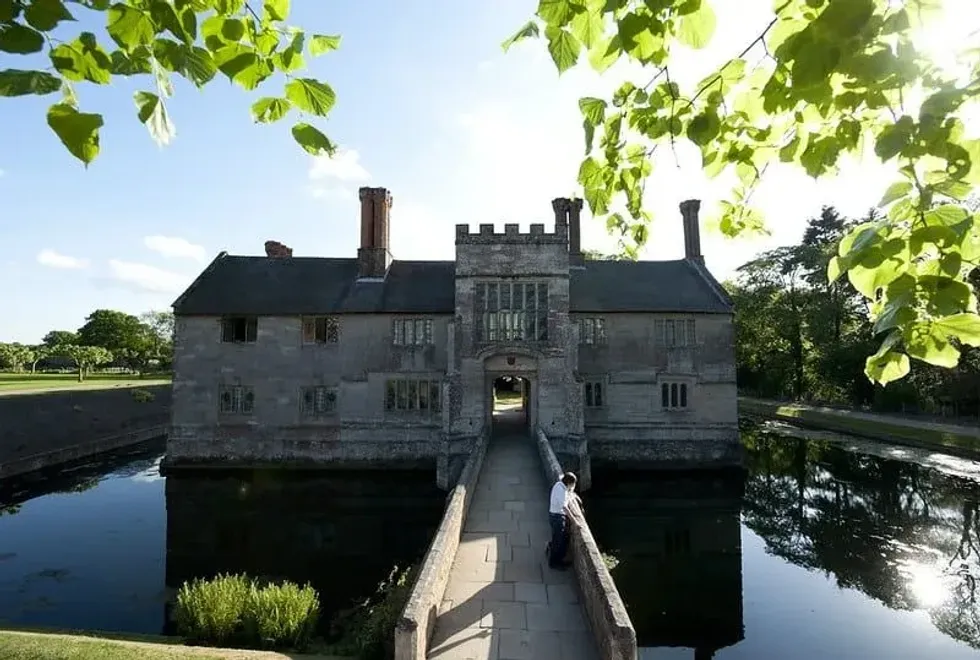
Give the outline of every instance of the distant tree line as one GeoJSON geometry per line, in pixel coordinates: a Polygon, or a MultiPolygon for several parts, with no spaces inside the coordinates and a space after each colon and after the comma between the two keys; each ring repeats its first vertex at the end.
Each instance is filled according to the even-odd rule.
{"type": "MultiPolygon", "coordinates": [[[[980,349],[954,343],[938,347],[939,362],[946,361],[945,367],[914,360],[908,377],[884,387],[873,385],[864,374],[866,358],[877,350],[882,337],[875,332],[864,298],[845,277],[830,284],[827,277],[827,264],[836,253],[842,237],[855,225],[879,217],[876,208],[860,221],[843,217],[834,207],[824,207],[818,216],[809,220],[801,243],[768,251],[740,267],[734,280],[725,284],[736,305],[736,345],[739,388],[743,393],[770,398],[820,402],[885,411],[980,416],[980,349]],[[949,365],[959,351],[959,362],[954,368],[949,365]]],[[[980,271],[974,270],[970,278],[976,296],[980,291],[980,271]]]]}
{"type": "Polygon", "coordinates": [[[0,343],[0,368],[14,371],[35,373],[40,367],[68,365],[76,369],[80,382],[92,368],[99,366],[119,366],[141,374],[151,369],[168,371],[172,365],[174,322],[173,313],[164,311],[152,311],[136,316],[115,310],[99,309],[92,312],[77,331],[53,330],[47,333],[40,344],[0,343]]]}

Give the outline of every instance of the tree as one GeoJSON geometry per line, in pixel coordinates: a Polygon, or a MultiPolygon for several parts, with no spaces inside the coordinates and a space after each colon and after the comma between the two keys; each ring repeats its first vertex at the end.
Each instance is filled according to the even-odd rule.
{"type": "Polygon", "coordinates": [[[43,344],[48,347],[53,347],[65,344],[79,344],[77,333],[69,331],[59,330],[52,330],[45,335],[42,340],[43,344]]]}
{"type": "Polygon", "coordinates": [[[19,343],[0,343],[0,361],[7,367],[17,372],[21,371],[24,365],[33,361],[33,352],[31,348],[19,343]]]}
{"type": "Polygon", "coordinates": [[[140,316],[141,322],[151,330],[152,345],[151,350],[151,357],[159,362],[160,366],[164,368],[169,368],[173,355],[173,344],[175,329],[175,321],[173,313],[168,311],[149,311],[140,316]]]}
{"type": "Polygon", "coordinates": [[[78,382],[83,382],[85,376],[92,367],[107,363],[112,361],[113,357],[112,353],[104,348],[96,346],[82,346],[69,344],[58,346],[58,353],[72,360],[76,365],[78,372],[78,382]]]}
{"type": "Polygon", "coordinates": [[[642,80],[624,83],[609,100],[589,97],[580,99],[586,146],[578,177],[593,215],[622,237],[623,252],[634,257],[649,235],[650,214],[644,207],[646,185],[657,149],[685,138],[701,150],[703,170],[712,177],[733,169],[740,183],[720,206],[720,227],[728,236],[763,227],[764,221],[751,199],[769,167],[777,163],[799,168],[815,178],[832,175],[844,154],[862,155],[867,143],[882,162],[896,165],[900,178],[884,192],[879,205],[888,215],[856,226],[842,239],[826,270],[830,283],[844,275],[869,303],[879,350],[866,361],[865,372],[874,382],[887,383],[908,375],[912,358],[944,367],[956,366],[962,345],[980,346],[980,315],[967,279],[980,262],[980,222],[965,202],[980,183],[980,141],[964,137],[963,110],[980,97],[980,49],[967,51],[960,60],[964,71],[943,71],[920,52],[912,38],[941,8],[941,0],[774,0],[771,21],[745,42],[745,48],[698,84],[685,90],[670,76],[676,44],[698,49],[709,43],[717,26],[711,0],[539,0],[537,15],[502,45],[506,51],[516,41],[543,36],[559,73],[574,67],[585,51],[591,66],[602,73],[622,58],[651,72],[642,80]]]}
{"type": "Polygon", "coordinates": [[[220,73],[249,92],[279,72],[287,76],[281,95],[261,97],[250,106],[255,122],[266,123],[279,121],[296,108],[301,118],[292,128],[292,135],[302,148],[313,155],[333,154],[336,146],[318,129],[305,120],[305,114],[325,118],[336,102],[332,87],[316,79],[296,76],[305,66],[304,55],[314,57],[339,48],[340,36],[316,34],[309,37],[300,29],[286,25],[291,0],[264,0],[258,10],[244,0],[59,0],[0,0],[0,50],[10,62],[10,55],[28,56],[24,67],[0,70],[0,96],[50,95],[60,91],[62,99],[50,106],[46,121],[70,153],[88,166],[100,151],[99,129],[104,125],[102,114],[80,112],[75,83],[110,84],[115,76],[145,77],[149,91],[135,92],[136,116],[157,143],[165,146],[176,136],[166,104],[173,94],[172,75],[177,74],[202,89],[220,73]],[[107,32],[118,48],[100,42],[93,33],[68,34],[76,14],[97,12],[104,14],[107,32]],[[46,51],[48,62],[30,57],[46,51]]]}
{"type": "Polygon", "coordinates": [[[37,364],[48,357],[53,356],[53,348],[42,344],[32,348],[31,371],[32,374],[36,373],[37,364]]]}
{"type": "Polygon", "coordinates": [[[135,316],[115,310],[99,309],[92,312],[86,319],[85,324],[78,330],[78,342],[82,345],[102,347],[112,351],[121,351],[125,350],[142,351],[146,349],[151,330],[135,316]]]}

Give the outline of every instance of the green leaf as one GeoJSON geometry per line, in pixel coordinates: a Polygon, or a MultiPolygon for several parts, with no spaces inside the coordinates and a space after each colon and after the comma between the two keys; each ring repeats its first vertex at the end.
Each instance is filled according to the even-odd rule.
{"type": "Polygon", "coordinates": [[[700,8],[693,13],[680,17],[677,36],[681,42],[692,48],[699,49],[704,48],[710,41],[715,31],[717,21],[716,16],[708,0],[701,0],[700,8]]]}
{"type": "Polygon", "coordinates": [[[575,37],[569,32],[563,29],[548,27],[545,32],[546,37],[548,40],[548,49],[557,68],[560,74],[574,66],[577,61],[581,46],[575,37]]]}
{"type": "Polygon", "coordinates": [[[58,77],[43,71],[21,70],[9,69],[0,71],[0,96],[7,97],[30,95],[44,95],[56,92],[61,88],[61,81],[58,77]]]}
{"type": "Polygon", "coordinates": [[[155,26],[151,17],[145,12],[122,3],[117,3],[108,9],[107,18],[107,31],[120,47],[130,52],[136,47],[142,45],[150,45],[154,40],[156,33],[155,26]]]}
{"type": "MultiPolygon", "coordinates": [[[[537,15],[551,27],[562,27],[568,24],[572,19],[576,12],[576,4],[571,0],[539,0],[537,15]]],[[[584,8],[579,6],[577,10],[583,10],[584,8]]]]}
{"type": "Polygon", "coordinates": [[[208,18],[202,23],[200,31],[206,46],[212,52],[217,50],[224,46],[227,42],[223,35],[224,25],[225,19],[219,15],[215,15],[208,18]]]}
{"type": "Polygon", "coordinates": [[[291,104],[288,99],[272,97],[263,97],[254,103],[251,109],[254,120],[260,123],[269,123],[277,121],[283,118],[291,108],[291,104]]]}
{"type": "Polygon", "coordinates": [[[884,208],[896,200],[905,196],[911,191],[913,187],[912,183],[905,181],[900,181],[891,185],[887,190],[878,204],[878,206],[884,208]]]}
{"type": "Polygon", "coordinates": [[[298,32],[294,37],[289,47],[278,53],[273,56],[273,62],[275,66],[283,72],[288,73],[304,67],[304,61],[302,55],[305,37],[304,33],[298,32]]]}
{"type": "Polygon", "coordinates": [[[134,94],[134,98],[138,111],[138,116],[141,122],[147,126],[151,136],[159,146],[166,146],[175,136],[175,130],[167,112],[164,101],[157,95],[146,92],[139,91],[134,94]]]}
{"type": "Polygon", "coordinates": [[[98,114],[79,113],[73,106],[63,103],[51,105],[47,114],[47,122],[68,150],[77,158],[87,165],[98,155],[100,144],[98,131],[104,124],[102,116],[98,114]]]}
{"type": "Polygon", "coordinates": [[[75,20],[71,13],[67,10],[61,0],[32,0],[27,6],[24,13],[25,18],[30,25],[40,31],[45,32],[54,29],[62,21],[71,21],[75,20]]]}
{"type": "Polygon", "coordinates": [[[336,151],[336,146],[320,131],[308,123],[298,123],[292,127],[292,134],[297,143],[306,151],[314,156],[331,155],[336,151]]]}
{"type": "Polygon", "coordinates": [[[341,35],[324,35],[314,34],[311,38],[309,48],[310,57],[316,57],[327,52],[335,50],[339,48],[341,41],[341,35]]]}
{"type": "Polygon", "coordinates": [[[266,60],[259,57],[252,48],[238,43],[232,43],[215,51],[213,55],[215,64],[227,77],[247,90],[255,89],[261,82],[272,74],[272,68],[266,60]]]}
{"type": "Polygon", "coordinates": [[[600,13],[587,10],[576,14],[571,21],[570,28],[572,33],[586,48],[590,48],[601,40],[604,30],[604,24],[602,16],[600,13]]]}
{"type": "MultiPolygon", "coordinates": [[[[326,116],[335,104],[336,98],[335,94],[330,86],[314,79],[302,78],[289,82],[285,87],[285,96],[291,103],[301,110],[319,116],[326,116]]],[[[297,126],[307,126],[305,123],[297,126]]],[[[294,136],[296,130],[294,126],[294,136]]]]}
{"type": "Polygon", "coordinates": [[[209,51],[203,48],[196,46],[185,51],[185,57],[184,66],[182,70],[183,75],[198,87],[202,86],[213,79],[217,72],[217,68],[212,55],[209,51]]]}
{"type": "Polygon", "coordinates": [[[244,22],[237,18],[227,18],[222,21],[220,32],[222,38],[228,42],[236,42],[241,40],[244,36],[246,31],[244,22]]]}
{"type": "Polygon", "coordinates": [[[948,340],[941,328],[925,323],[918,323],[904,333],[906,350],[909,356],[940,367],[951,368],[957,365],[960,353],[948,340]]]}
{"type": "Polygon", "coordinates": [[[980,316],[972,313],[961,313],[937,319],[934,324],[948,336],[956,337],[960,341],[965,344],[976,347],[980,347],[980,316]]]}
{"type": "Polygon", "coordinates": [[[865,369],[866,373],[872,380],[884,385],[904,377],[910,371],[910,362],[907,354],[890,351],[881,356],[877,355],[867,358],[865,369]]]}
{"type": "Polygon", "coordinates": [[[84,31],[77,39],[69,43],[61,44],[50,52],[50,58],[55,68],[66,78],[73,81],[80,81],[85,80],[99,84],[108,84],[111,79],[112,62],[108,54],[97,43],[93,34],[84,31]]]}
{"type": "Polygon", "coordinates": [[[18,54],[28,54],[41,51],[44,45],[44,39],[43,35],[27,26],[17,23],[0,26],[0,51],[18,54]]]}
{"type": "Polygon", "coordinates": [[[530,38],[536,38],[540,36],[539,27],[533,20],[528,22],[510,37],[501,44],[503,51],[507,52],[511,46],[520,41],[530,38]]]}
{"type": "Polygon", "coordinates": [[[605,112],[607,104],[604,100],[591,97],[584,97],[579,100],[579,107],[586,122],[594,126],[602,124],[605,118],[605,112]]]}
{"type": "Polygon", "coordinates": [[[589,52],[589,62],[593,69],[600,73],[604,72],[615,63],[623,53],[622,42],[618,34],[607,40],[602,40],[595,43],[589,52]]]}
{"type": "Polygon", "coordinates": [[[239,13],[243,8],[245,4],[245,0],[214,0],[214,4],[215,8],[219,14],[226,16],[239,13]]]}
{"type": "Polygon", "coordinates": [[[958,224],[968,218],[969,214],[964,208],[951,204],[947,204],[933,208],[926,212],[924,216],[927,225],[952,226],[958,224]]]}
{"type": "Polygon", "coordinates": [[[165,70],[175,72],[183,71],[186,61],[188,50],[184,44],[169,39],[161,38],[155,41],[153,45],[153,55],[165,70]]]}
{"type": "Polygon", "coordinates": [[[264,0],[263,7],[264,13],[268,15],[273,21],[284,21],[288,17],[290,6],[290,0],[264,0]]]}
{"type": "Polygon", "coordinates": [[[153,73],[152,67],[150,59],[150,51],[145,47],[139,47],[129,54],[124,51],[120,50],[113,51],[110,56],[111,61],[110,72],[114,75],[121,75],[125,76],[147,74],[153,73]]]}
{"type": "Polygon", "coordinates": [[[0,23],[7,23],[11,22],[20,14],[21,8],[20,4],[15,4],[14,0],[0,0],[0,23]]]}

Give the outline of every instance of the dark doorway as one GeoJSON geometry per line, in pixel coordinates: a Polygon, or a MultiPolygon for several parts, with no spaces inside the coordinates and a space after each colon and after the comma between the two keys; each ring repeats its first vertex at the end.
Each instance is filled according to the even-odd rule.
{"type": "Polygon", "coordinates": [[[511,418],[518,416],[525,426],[528,422],[528,416],[530,389],[529,379],[515,376],[502,376],[494,379],[492,391],[494,416],[506,415],[511,418]]]}

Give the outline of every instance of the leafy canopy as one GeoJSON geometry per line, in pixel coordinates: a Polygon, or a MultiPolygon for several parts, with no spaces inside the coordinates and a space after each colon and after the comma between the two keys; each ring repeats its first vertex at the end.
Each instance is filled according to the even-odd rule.
{"type": "Polygon", "coordinates": [[[305,66],[304,55],[315,57],[339,48],[339,35],[307,35],[300,29],[286,25],[291,0],[264,0],[261,5],[239,0],[0,0],[0,59],[10,63],[12,54],[28,57],[23,67],[0,69],[0,97],[61,94],[61,99],[50,107],[46,121],[68,151],[87,166],[99,155],[103,115],[81,111],[75,88],[76,83],[110,84],[115,76],[143,77],[149,89],[135,92],[136,116],[159,145],[167,145],[177,134],[167,106],[173,92],[172,77],[177,74],[202,89],[220,73],[250,92],[279,72],[286,78],[281,95],[258,98],[251,107],[255,122],[268,123],[279,121],[295,110],[300,117],[291,133],[303,149],[315,155],[333,153],[335,145],[309,121],[310,117],[327,117],[335,102],[335,92],[324,82],[296,76],[305,66]],[[92,32],[65,35],[82,12],[103,13],[108,35],[114,43],[100,43],[92,32]],[[38,60],[46,52],[48,63],[38,60]]]}
{"type": "Polygon", "coordinates": [[[751,200],[768,167],[777,162],[799,168],[815,179],[835,174],[842,155],[873,155],[897,167],[899,179],[882,194],[883,218],[860,225],[844,236],[826,271],[831,282],[845,275],[866,300],[881,348],[866,361],[865,372],[871,379],[884,384],[907,375],[912,358],[943,366],[956,365],[962,344],[980,346],[980,316],[967,277],[980,263],[980,222],[964,202],[980,183],[980,140],[967,137],[962,116],[980,95],[980,52],[975,43],[960,56],[962,71],[944,72],[918,50],[913,35],[942,9],[942,0],[774,0],[772,21],[748,38],[742,51],[692,88],[683,88],[669,75],[676,45],[698,50],[710,42],[717,27],[711,0],[539,0],[537,15],[503,44],[504,49],[523,39],[543,38],[560,74],[585,59],[600,73],[622,59],[651,71],[645,80],[624,83],[609,99],[580,99],[586,146],[578,177],[591,211],[618,235],[625,255],[634,258],[647,239],[652,216],[645,208],[644,183],[653,171],[653,154],[663,145],[686,139],[700,149],[703,169],[711,178],[733,169],[740,183],[720,205],[720,227],[727,236],[764,228],[763,217],[751,200]]]}

